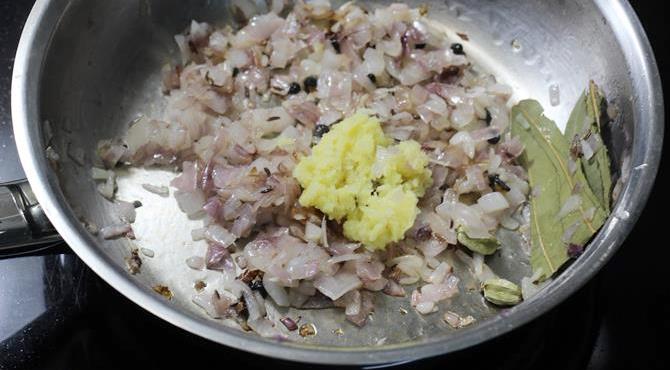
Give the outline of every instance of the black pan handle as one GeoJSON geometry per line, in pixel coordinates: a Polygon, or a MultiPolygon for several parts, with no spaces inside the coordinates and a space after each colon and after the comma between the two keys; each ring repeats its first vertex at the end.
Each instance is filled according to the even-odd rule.
{"type": "Polygon", "coordinates": [[[43,248],[45,244],[62,240],[46,216],[27,182],[10,185],[0,185],[0,254],[28,251],[43,248]]]}

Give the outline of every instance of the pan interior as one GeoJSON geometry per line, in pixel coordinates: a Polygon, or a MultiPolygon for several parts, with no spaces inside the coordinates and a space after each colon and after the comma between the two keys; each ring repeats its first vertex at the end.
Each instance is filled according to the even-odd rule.
{"type": "MultiPolygon", "coordinates": [[[[113,223],[110,203],[97,194],[90,172],[98,140],[121,136],[135,118],[142,114],[157,116],[161,109],[160,72],[162,65],[179,59],[173,35],[185,30],[191,19],[222,25],[230,22],[230,2],[162,0],[92,2],[80,0],[71,2],[59,23],[47,52],[41,84],[41,119],[49,122],[49,142],[60,153],[84,149],[84,166],[63,159],[56,170],[62,190],[75,216],[101,226],[113,223]]],[[[571,108],[590,78],[600,84],[622,112],[607,133],[616,173],[629,154],[632,141],[632,102],[627,99],[632,89],[628,82],[625,60],[611,31],[592,2],[572,0],[549,2],[537,0],[521,2],[464,0],[430,3],[429,17],[444,24],[446,33],[455,39],[457,32],[467,34],[469,41],[460,41],[482,67],[515,89],[515,99],[532,98],[539,100],[547,110],[546,114],[563,127],[571,108]],[[554,85],[560,89],[560,105],[550,105],[550,90],[554,85]]],[[[141,189],[141,183],[167,185],[174,174],[168,169],[138,169],[124,172],[119,179],[119,198],[126,201],[140,200],[145,205],[138,210],[138,221],[134,227],[139,239],[133,244],[155,251],[155,258],[146,258],[141,273],[127,277],[153,295],[150,287],[160,284],[170,286],[176,296],[167,303],[187,315],[205,318],[205,313],[191,303],[194,281],[199,280],[216,281],[216,273],[191,271],[184,262],[189,256],[202,253],[204,246],[190,240],[191,221],[179,211],[173,198],[162,198],[141,189]]],[[[290,312],[291,316],[302,316],[302,322],[312,322],[318,327],[319,335],[293,339],[311,344],[355,348],[418,344],[432,338],[453,339],[465,331],[451,329],[438,314],[423,316],[416,314],[407,301],[379,294],[375,315],[365,328],[359,329],[345,322],[341,310],[331,309],[290,312]]],[[[485,305],[472,280],[462,273],[461,294],[441,306],[458,313],[473,315],[478,321],[469,330],[500,315],[499,311],[485,305]]],[[[516,281],[529,274],[529,267],[514,236],[510,235],[509,249],[487,261],[495,272],[516,281]]],[[[105,241],[96,238],[96,244],[119,268],[124,269],[131,245],[127,240],[105,241]]],[[[227,330],[220,321],[210,320],[208,325],[227,330]]],[[[389,5],[387,1],[371,1],[364,6],[389,5]]],[[[410,6],[418,6],[426,1],[407,1],[410,6]]],[[[265,1],[257,1],[259,11],[263,12],[265,1]]],[[[533,304],[532,300],[521,305],[533,304]]]]}

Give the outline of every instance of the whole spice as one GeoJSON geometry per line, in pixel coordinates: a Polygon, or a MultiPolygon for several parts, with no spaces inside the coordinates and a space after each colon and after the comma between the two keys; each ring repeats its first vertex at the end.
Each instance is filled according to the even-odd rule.
{"type": "Polygon", "coordinates": [[[485,121],[487,126],[491,126],[490,125],[492,121],[492,116],[489,110],[487,109],[485,109],[486,114],[485,119],[485,121]]]}
{"type": "Polygon", "coordinates": [[[510,191],[511,189],[505,182],[501,180],[498,174],[493,174],[488,176],[489,184],[489,185],[493,191],[496,191],[498,187],[499,188],[505,191],[510,191]]]}
{"type": "Polygon", "coordinates": [[[498,135],[494,137],[487,140],[487,142],[494,145],[498,143],[500,141],[501,137],[502,136],[498,135]]]}
{"type": "Polygon", "coordinates": [[[304,79],[303,85],[305,92],[310,93],[316,90],[317,88],[318,81],[316,77],[314,76],[310,76],[304,79]]]}
{"type": "Polygon", "coordinates": [[[537,101],[524,100],[512,108],[512,135],[518,138],[526,148],[518,160],[527,170],[529,183],[534,195],[529,198],[530,210],[531,265],[538,282],[544,281],[555,273],[569,259],[568,244],[585,245],[603,224],[608,214],[600,205],[599,199],[593,194],[581,169],[580,158],[573,174],[569,169],[569,143],[553,122],[543,115],[543,109],[537,101]],[[579,205],[559,219],[556,218],[567,201],[573,194],[579,197],[579,205]],[[566,230],[574,224],[578,225],[568,240],[563,241],[566,230]],[[594,207],[594,212],[586,212],[594,207]]]}
{"type": "Polygon", "coordinates": [[[482,284],[482,290],[486,300],[494,304],[502,306],[509,306],[519,304],[522,300],[522,294],[519,286],[507,280],[499,278],[487,279],[482,284]]]}
{"type": "Polygon", "coordinates": [[[298,94],[301,90],[300,84],[296,83],[297,82],[292,82],[290,85],[288,92],[290,95],[298,94]]]}
{"type": "Polygon", "coordinates": [[[335,50],[337,54],[340,54],[341,52],[341,46],[336,33],[332,33],[328,35],[327,35],[329,40],[331,44],[335,50]]]}
{"type": "Polygon", "coordinates": [[[451,49],[455,55],[465,55],[465,53],[462,44],[458,43],[455,43],[451,45],[451,49]]]}
{"type": "Polygon", "coordinates": [[[319,124],[315,126],[313,134],[314,137],[320,138],[324,135],[330,131],[330,127],[326,125],[319,124]]]}
{"type": "Polygon", "coordinates": [[[477,239],[468,237],[462,226],[457,228],[457,239],[459,243],[467,248],[472,251],[484,255],[490,255],[494,253],[501,246],[497,239],[493,238],[483,239],[477,239]]]}
{"type": "Polygon", "coordinates": [[[610,208],[612,183],[611,179],[610,162],[606,146],[602,145],[603,141],[600,133],[603,122],[607,117],[607,104],[598,87],[594,82],[590,81],[588,90],[582,94],[572,112],[565,129],[565,137],[571,144],[571,151],[579,154],[583,153],[581,146],[581,140],[591,140],[602,144],[595,148],[592,158],[581,160],[582,169],[588,184],[594,194],[599,200],[601,207],[609,213],[610,208]]]}

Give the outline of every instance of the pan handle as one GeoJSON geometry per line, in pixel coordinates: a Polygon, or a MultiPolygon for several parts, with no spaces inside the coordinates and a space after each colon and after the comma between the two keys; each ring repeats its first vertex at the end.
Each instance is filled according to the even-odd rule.
{"type": "Polygon", "coordinates": [[[0,254],[19,249],[26,250],[52,242],[62,240],[46,216],[27,182],[17,184],[9,185],[0,185],[0,254]]]}

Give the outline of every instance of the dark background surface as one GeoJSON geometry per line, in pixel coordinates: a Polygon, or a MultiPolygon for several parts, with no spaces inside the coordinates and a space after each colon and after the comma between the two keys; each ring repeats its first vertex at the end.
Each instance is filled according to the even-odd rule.
{"type": "MultiPolygon", "coordinates": [[[[436,368],[537,369],[670,369],[670,361],[663,339],[670,333],[670,279],[666,271],[670,255],[666,241],[668,196],[667,151],[664,157],[654,191],[642,216],[625,244],[592,282],[555,310],[521,329],[478,347],[443,357],[402,365],[408,369],[436,368]]],[[[250,355],[208,342],[174,327],[150,315],[123,297],[95,276],[75,256],[67,253],[33,257],[50,267],[44,281],[51,286],[59,282],[63,288],[48,295],[46,312],[19,334],[0,343],[0,369],[108,369],[129,368],[160,369],[179,363],[206,368],[231,366],[235,362],[243,362],[246,368],[314,368],[250,355]],[[76,289],[64,282],[73,279],[77,280],[76,289]]],[[[32,0],[0,0],[0,119],[6,121],[9,104],[9,72],[19,34],[32,0]]],[[[667,16],[660,2],[639,0],[631,2],[638,13],[654,47],[665,91],[670,91],[670,55],[664,46],[669,44],[670,33],[667,29],[667,16]]],[[[0,274],[4,265],[18,262],[12,259],[0,261],[0,274]]],[[[0,284],[0,300],[5,298],[0,284]]],[[[0,322],[7,317],[0,311],[0,322]]]]}

